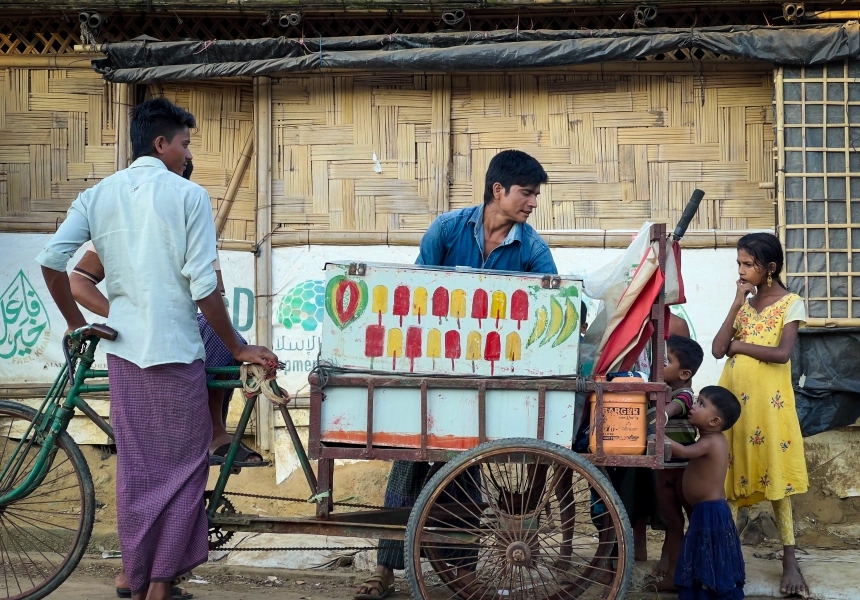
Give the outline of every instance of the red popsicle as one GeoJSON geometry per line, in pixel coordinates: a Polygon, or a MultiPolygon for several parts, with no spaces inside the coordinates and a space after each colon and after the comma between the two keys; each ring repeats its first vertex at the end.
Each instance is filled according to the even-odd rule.
{"type": "Polygon", "coordinates": [[[488,318],[488,297],[487,292],[482,289],[476,289],[473,297],[471,317],[478,319],[478,327],[480,330],[481,324],[481,320],[488,318]]]}
{"type": "Polygon", "coordinates": [[[484,355],[484,359],[491,363],[491,377],[494,373],[494,362],[500,360],[501,354],[501,342],[499,333],[495,331],[492,331],[487,334],[484,355]]]}
{"type": "Polygon", "coordinates": [[[517,290],[512,295],[511,302],[510,318],[517,321],[517,328],[520,329],[520,325],[522,321],[528,320],[529,305],[528,296],[526,292],[522,290],[517,290]]]}
{"type": "Polygon", "coordinates": [[[409,314],[410,308],[410,292],[408,287],[404,285],[400,285],[395,289],[394,296],[393,314],[400,317],[400,325],[402,328],[403,322],[403,317],[409,314]]]}
{"type": "Polygon", "coordinates": [[[459,359],[461,355],[461,350],[460,333],[456,330],[450,330],[445,333],[445,357],[451,359],[452,365],[452,371],[456,368],[454,363],[455,359],[459,359]]]}
{"type": "Polygon", "coordinates": [[[384,345],[385,327],[378,325],[371,325],[367,327],[366,334],[365,355],[371,359],[371,369],[373,369],[373,359],[376,357],[382,357],[384,353],[384,345]]]}
{"type": "Polygon", "coordinates": [[[409,327],[407,331],[405,355],[410,361],[410,372],[414,372],[414,359],[422,356],[422,329],[419,327],[409,327]]]}
{"type": "Polygon", "coordinates": [[[439,323],[442,324],[442,318],[448,316],[449,306],[449,294],[447,289],[443,287],[438,287],[434,292],[432,298],[432,314],[439,317],[439,323]]]}

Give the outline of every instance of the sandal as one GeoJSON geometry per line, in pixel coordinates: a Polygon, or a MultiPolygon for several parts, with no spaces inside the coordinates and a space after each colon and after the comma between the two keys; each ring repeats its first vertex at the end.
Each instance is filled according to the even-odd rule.
{"type": "Polygon", "coordinates": [[[371,594],[367,593],[359,594],[355,594],[353,597],[354,600],[379,600],[387,597],[394,593],[394,588],[393,584],[386,587],[384,577],[378,574],[374,574],[364,581],[361,587],[375,590],[379,592],[378,594],[371,594]]]}
{"type": "MultiPolygon", "coordinates": [[[[254,451],[243,443],[240,443],[235,459],[233,463],[233,467],[243,468],[267,466],[269,465],[268,461],[264,461],[262,455],[254,451]],[[258,457],[259,461],[247,461],[251,457],[258,457]]],[[[215,466],[224,464],[231,445],[231,443],[227,443],[218,447],[209,457],[209,466],[215,466]]]]}
{"type": "MultiPolygon", "coordinates": [[[[173,586],[171,589],[171,596],[173,600],[190,600],[195,596],[191,593],[189,593],[179,586],[173,586]]],[[[130,588],[116,588],[116,593],[118,598],[132,598],[132,594],[130,588]]]]}

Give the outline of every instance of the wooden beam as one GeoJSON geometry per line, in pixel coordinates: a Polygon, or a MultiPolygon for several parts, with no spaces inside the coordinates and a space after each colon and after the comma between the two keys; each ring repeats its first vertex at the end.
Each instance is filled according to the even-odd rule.
{"type": "MultiPolygon", "coordinates": [[[[253,84],[254,108],[254,146],[257,150],[257,173],[256,232],[257,248],[255,264],[255,321],[256,344],[272,348],[272,246],[270,233],[272,229],[271,183],[272,173],[271,139],[272,131],[271,104],[272,94],[271,79],[267,77],[255,77],[253,84]]],[[[264,400],[257,404],[259,446],[266,451],[273,449],[273,427],[274,417],[272,404],[264,400]]]]}
{"type": "Polygon", "coordinates": [[[216,238],[220,238],[231,208],[236,196],[239,187],[247,169],[254,150],[254,131],[251,131],[247,138],[236,167],[233,173],[226,192],[215,218],[216,238]]]}
{"type": "Polygon", "coordinates": [[[89,53],[86,55],[77,54],[55,55],[0,55],[0,69],[11,68],[28,68],[47,69],[51,68],[64,69],[80,68],[81,69],[92,70],[90,59],[103,57],[102,55],[89,53]]]}

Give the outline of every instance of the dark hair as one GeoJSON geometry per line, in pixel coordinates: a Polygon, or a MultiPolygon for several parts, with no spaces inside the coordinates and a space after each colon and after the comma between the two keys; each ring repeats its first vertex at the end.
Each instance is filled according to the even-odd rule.
{"type": "Polygon", "coordinates": [[[523,186],[535,186],[546,183],[548,179],[547,173],[537,160],[524,152],[516,150],[505,150],[495,155],[490,162],[486,173],[484,203],[489,204],[494,198],[493,189],[494,183],[500,183],[508,194],[512,185],[523,186]]]}
{"type": "Polygon", "coordinates": [[[581,327],[586,324],[587,320],[588,311],[587,306],[584,301],[581,303],[580,322],[580,327],[581,327]]]}
{"type": "Polygon", "coordinates": [[[725,388],[720,386],[707,386],[700,390],[699,395],[707,398],[715,408],[723,422],[723,431],[730,429],[737,421],[741,413],[741,406],[737,398],[732,392],[725,388]]]}
{"type": "Polygon", "coordinates": [[[144,102],[134,107],[131,112],[130,135],[134,160],[144,156],[152,155],[154,151],[153,143],[160,135],[171,142],[175,135],[186,127],[192,129],[196,127],[196,121],[193,115],[184,109],[174,104],[165,98],[156,98],[144,102]]]}
{"type": "Polygon", "coordinates": [[[748,253],[754,260],[756,265],[762,268],[767,272],[769,263],[773,263],[777,266],[771,274],[773,278],[781,287],[786,288],[780,277],[784,263],[784,257],[782,247],[778,238],[772,234],[768,233],[750,233],[740,238],[737,245],[737,250],[742,250],[748,253]]]}
{"type": "Polygon", "coordinates": [[[186,164],[185,169],[182,175],[183,179],[190,180],[191,175],[193,171],[193,164],[191,160],[190,160],[186,162],[186,164]]]}
{"type": "Polygon", "coordinates": [[[704,353],[702,347],[694,340],[690,338],[673,334],[667,340],[667,349],[677,357],[679,364],[682,369],[689,369],[694,376],[703,362],[704,353]]]}

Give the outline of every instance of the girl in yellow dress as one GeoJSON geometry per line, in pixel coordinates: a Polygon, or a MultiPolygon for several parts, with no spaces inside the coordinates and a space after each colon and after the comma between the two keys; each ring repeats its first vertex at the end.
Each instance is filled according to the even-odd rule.
{"type": "Polygon", "coordinates": [[[725,494],[735,515],[738,507],[749,506],[766,500],[772,503],[784,550],[781,593],[791,595],[805,594],[807,590],[795,556],[795,543],[790,496],[808,491],[808,479],[801,434],[791,379],[790,358],[799,327],[806,319],[804,300],[797,295],[788,292],[780,278],[784,262],[779,239],[768,233],[754,233],[742,237],[738,242],[737,255],[738,270],[737,293],[726,319],[714,340],[712,350],[715,358],[728,357],[719,385],[731,390],[741,402],[742,413],[736,424],[726,433],[730,452],[725,494]]]}

